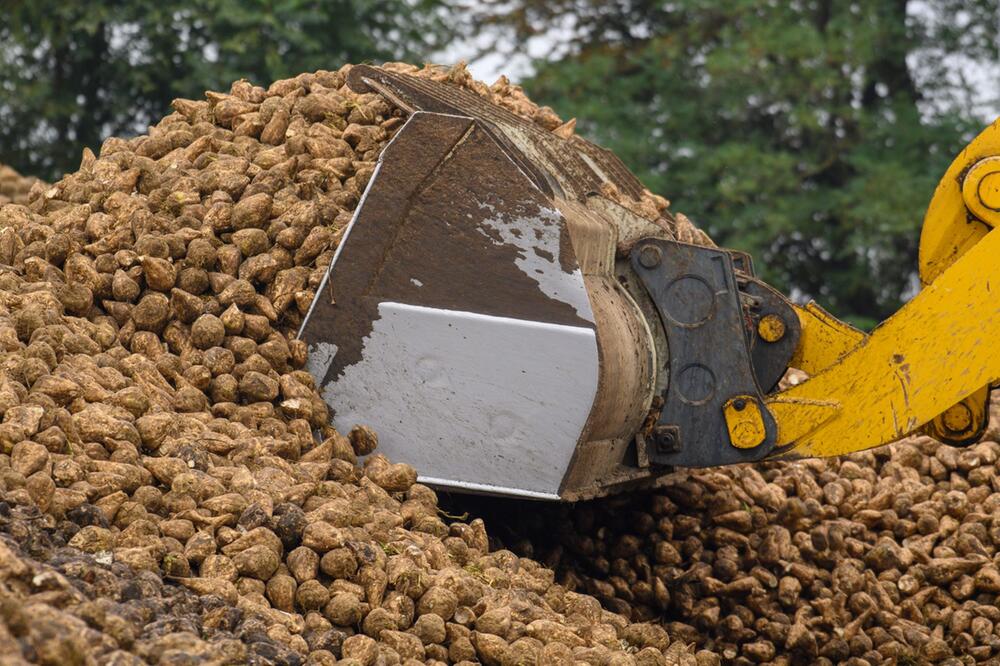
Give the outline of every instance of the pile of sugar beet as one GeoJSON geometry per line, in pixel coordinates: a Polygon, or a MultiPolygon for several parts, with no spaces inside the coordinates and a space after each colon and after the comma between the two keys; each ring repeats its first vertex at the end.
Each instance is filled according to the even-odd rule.
{"type": "MultiPolygon", "coordinates": [[[[25,204],[7,203],[0,215],[0,662],[62,664],[217,663],[386,665],[455,663],[495,665],[581,663],[627,665],[695,664],[695,655],[656,623],[634,623],[588,596],[555,584],[553,571],[507,550],[491,550],[482,520],[463,522],[440,511],[434,491],[416,482],[416,471],[373,452],[378,437],[364,425],[342,434],[328,426],[328,411],[305,370],[306,346],[293,338],[385,144],[404,121],[403,113],[375,94],[356,95],[344,85],[347,67],[276,82],[266,89],[240,81],[226,94],[208,93],[204,101],[176,100],[173,112],[137,139],[108,138],[96,154],[85,150],[79,170],[54,184],[33,184],[25,204]]],[[[418,71],[475,90],[553,130],[561,126],[552,110],[537,107],[503,79],[489,89],[460,68],[418,71]]],[[[655,218],[667,202],[649,194],[636,208],[655,218]]]]}
{"type": "MultiPolygon", "coordinates": [[[[376,434],[362,425],[340,434],[327,425],[327,409],[304,368],[306,349],[293,338],[383,147],[405,116],[377,94],[357,95],[343,85],[347,67],[256,87],[244,81],[203,101],[183,100],[144,137],[107,140],[96,155],[86,151],[79,171],[52,185],[33,183],[0,211],[0,663],[345,664],[352,666],[451,663],[515,666],[531,664],[622,664],[977,663],[1000,659],[998,430],[995,424],[984,442],[961,451],[918,438],[841,459],[673,472],[658,489],[567,506],[437,495],[418,483],[413,469],[378,455],[376,434]]],[[[471,89],[551,131],[566,135],[573,128],[503,79],[487,88],[464,70],[389,66],[471,89]]],[[[648,193],[640,202],[622,201],[651,220],[665,216],[666,201],[648,193]]],[[[677,214],[678,236],[696,242],[705,238],[677,214]]]]}
{"type": "Polygon", "coordinates": [[[40,182],[37,178],[24,176],[9,166],[0,164],[0,206],[9,203],[16,203],[18,204],[27,203],[32,188],[35,184],[40,182]]]}
{"type": "Polygon", "coordinates": [[[659,489],[570,505],[534,507],[517,501],[465,502],[465,508],[486,519],[492,539],[555,570],[564,587],[595,595],[605,607],[638,622],[659,622],[672,638],[712,652],[725,664],[1000,664],[1000,403],[993,400],[991,424],[980,444],[955,449],[919,435],[882,448],[836,458],[673,472],[659,489]]]}

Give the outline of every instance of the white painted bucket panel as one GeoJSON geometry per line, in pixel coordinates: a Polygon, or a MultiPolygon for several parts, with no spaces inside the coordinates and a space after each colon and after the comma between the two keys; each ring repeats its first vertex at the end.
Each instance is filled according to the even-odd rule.
{"type": "MultiPolygon", "coordinates": [[[[340,379],[323,387],[323,397],[335,411],[334,425],[344,433],[359,422],[373,426],[379,434],[379,450],[392,460],[413,464],[423,482],[459,489],[555,499],[596,397],[600,359],[593,329],[386,302],[382,302],[370,336],[366,338],[361,361],[346,368],[340,379]]],[[[330,363],[337,349],[320,342],[310,346],[310,361],[330,363]]],[[[324,376],[325,368],[311,368],[316,376],[324,376]]]]}

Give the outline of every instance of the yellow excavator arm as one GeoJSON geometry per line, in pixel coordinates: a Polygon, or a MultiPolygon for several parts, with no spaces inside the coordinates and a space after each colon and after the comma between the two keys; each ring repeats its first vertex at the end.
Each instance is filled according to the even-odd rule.
{"type": "Polygon", "coordinates": [[[920,246],[919,269],[924,290],[869,336],[839,321],[813,304],[797,309],[802,330],[799,345],[790,364],[813,375],[800,385],[768,396],[766,403],[778,426],[776,457],[829,456],[853,452],[891,442],[919,429],[946,443],[962,444],[977,440],[987,425],[990,387],[1000,379],[1000,308],[1000,166],[1000,120],[977,137],[952,164],[936,190],[925,219],[920,246]]]}

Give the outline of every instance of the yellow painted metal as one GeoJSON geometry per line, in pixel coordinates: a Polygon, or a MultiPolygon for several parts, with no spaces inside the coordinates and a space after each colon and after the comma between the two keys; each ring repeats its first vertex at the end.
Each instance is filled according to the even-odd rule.
{"type": "Polygon", "coordinates": [[[941,415],[943,425],[950,431],[959,432],[967,431],[972,425],[972,419],[973,417],[971,409],[963,402],[952,406],[941,415]]]}
{"type": "Polygon", "coordinates": [[[805,307],[792,305],[800,321],[801,332],[798,346],[790,362],[790,366],[801,370],[811,375],[821,372],[835,363],[859,345],[866,337],[863,332],[836,318],[811,300],[805,307]]]}
{"type": "Polygon", "coordinates": [[[768,398],[766,404],[777,425],[777,436],[776,440],[784,445],[802,440],[838,414],[841,405],[833,401],[810,398],[800,398],[790,397],[784,394],[779,395],[768,398]]]}
{"type": "Polygon", "coordinates": [[[970,168],[963,181],[962,189],[963,201],[970,212],[977,218],[991,227],[1000,226],[1000,157],[990,157],[978,161],[970,168]]]}
{"type": "MultiPolygon", "coordinates": [[[[923,285],[929,284],[993,228],[1000,225],[1000,125],[999,119],[975,138],[952,163],[936,189],[924,220],[919,247],[919,274],[923,285]]],[[[949,443],[963,443],[974,439],[985,427],[988,418],[989,388],[982,387],[958,404],[927,424],[925,432],[941,441],[949,443]],[[964,409],[972,413],[973,423],[961,433],[948,429],[944,422],[944,416],[950,412],[949,418],[955,419],[964,409]]]]}
{"type": "Polygon", "coordinates": [[[724,404],[723,409],[732,446],[743,449],[754,448],[764,442],[766,438],[766,430],[759,404],[753,396],[747,395],[739,395],[730,399],[724,404]]]}
{"type": "MultiPolygon", "coordinates": [[[[921,282],[928,286],[945,270],[986,235],[990,229],[989,225],[970,214],[963,191],[964,178],[979,161],[1000,156],[1000,118],[971,142],[953,162],[940,182],[928,207],[921,233],[919,249],[919,270],[921,282]]],[[[987,194],[988,199],[993,195],[987,194]]]]}
{"type": "Polygon", "coordinates": [[[982,434],[988,424],[989,418],[989,398],[990,390],[988,386],[984,386],[958,403],[950,407],[926,425],[924,429],[925,433],[943,442],[958,445],[969,443],[978,439],[982,434]]]}
{"type": "Polygon", "coordinates": [[[833,456],[874,447],[907,435],[981,388],[1000,380],[1000,356],[995,348],[1000,336],[1000,229],[986,234],[918,295],[854,349],[805,382],[767,398],[767,404],[778,424],[779,446],[787,447],[778,456],[833,456]],[[816,403],[836,403],[836,414],[829,407],[817,408],[816,403]]]}
{"type": "Polygon", "coordinates": [[[785,336],[786,328],[784,321],[778,315],[772,314],[768,314],[761,318],[758,324],[758,334],[764,341],[772,343],[780,340],[785,336]]]}
{"type": "Polygon", "coordinates": [[[923,432],[948,443],[965,443],[979,437],[988,419],[989,388],[1000,372],[990,346],[1000,340],[1000,317],[998,313],[998,233],[990,230],[1000,225],[1000,119],[975,139],[953,162],[939,184],[929,206],[920,238],[919,269],[922,285],[933,287],[933,294],[924,292],[868,337],[812,304],[796,309],[803,330],[799,346],[790,364],[815,376],[810,381],[768,398],[767,404],[778,425],[778,442],[784,456],[835,455],[888,443],[923,426],[923,432]],[[976,387],[975,377],[983,377],[983,383],[976,387]]]}

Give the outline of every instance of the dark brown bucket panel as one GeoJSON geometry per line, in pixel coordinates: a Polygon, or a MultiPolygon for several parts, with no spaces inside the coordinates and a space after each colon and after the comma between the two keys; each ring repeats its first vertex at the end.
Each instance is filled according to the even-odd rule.
{"type": "Polygon", "coordinates": [[[622,193],[638,201],[644,189],[639,181],[614,154],[579,137],[565,139],[542,129],[507,110],[457,86],[389,71],[374,66],[361,65],[351,68],[347,84],[356,91],[378,91],[405,110],[420,110],[471,117],[482,122],[500,145],[508,148],[509,157],[546,193],[583,202],[588,194],[600,191],[603,183],[611,183],[622,193]]]}
{"type": "Polygon", "coordinates": [[[563,217],[508,157],[479,122],[463,117],[417,112],[383,152],[372,182],[338,251],[349,260],[335,259],[300,334],[307,343],[322,341],[334,344],[339,352],[321,383],[336,378],[344,367],[359,361],[364,338],[370,333],[379,303],[387,301],[547,323],[594,328],[593,317],[563,217]]]}

